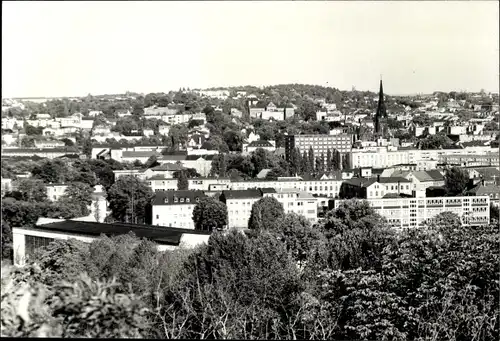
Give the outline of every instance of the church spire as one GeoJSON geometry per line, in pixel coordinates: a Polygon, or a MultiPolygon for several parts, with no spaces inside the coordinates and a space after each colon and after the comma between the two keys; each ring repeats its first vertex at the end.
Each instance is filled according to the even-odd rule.
{"type": "Polygon", "coordinates": [[[382,132],[383,128],[381,122],[381,120],[385,119],[387,116],[386,108],[384,100],[383,87],[382,78],[381,76],[380,83],[379,98],[377,110],[375,118],[375,133],[380,134],[384,133],[382,132]]]}

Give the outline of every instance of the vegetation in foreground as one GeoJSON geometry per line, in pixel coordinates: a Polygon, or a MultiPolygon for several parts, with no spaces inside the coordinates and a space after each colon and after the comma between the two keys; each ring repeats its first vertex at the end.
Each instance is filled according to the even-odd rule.
{"type": "Polygon", "coordinates": [[[55,242],[40,251],[26,267],[2,273],[1,336],[112,337],[270,339],[453,340],[494,340],[499,332],[499,222],[481,228],[461,227],[452,213],[441,214],[424,228],[395,232],[364,202],[350,201],[328,214],[324,221],[314,228],[300,216],[288,214],[267,227],[255,220],[256,228],[247,234],[234,231],[213,233],[208,244],[192,250],[180,249],[160,254],[152,242],[127,235],[112,238],[102,237],[89,245],[72,240],[55,242]]]}

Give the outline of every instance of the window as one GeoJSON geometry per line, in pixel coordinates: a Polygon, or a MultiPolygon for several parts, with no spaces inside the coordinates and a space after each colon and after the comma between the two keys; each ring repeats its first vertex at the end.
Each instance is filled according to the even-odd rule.
{"type": "Polygon", "coordinates": [[[175,197],[174,199],[174,203],[177,203],[178,202],[178,198],[175,197]]]}
{"type": "Polygon", "coordinates": [[[33,255],[34,251],[39,248],[48,246],[55,239],[51,238],[41,237],[35,236],[25,235],[25,247],[26,253],[25,253],[27,257],[33,255]]]}
{"type": "Polygon", "coordinates": [[[199,198],[198,196],[195,200],[197,203],[199,202],[199,198]]]}
{"type": "Polygon", "coordinates": [[[190,202],[190,198],[186,198],[186,202],[189,203],[190,202]]]}
{"type": "Polygon", "coordinates": [[[156,218],[157,219],[159,219],[159,215],[157,213],[156,218]]]}

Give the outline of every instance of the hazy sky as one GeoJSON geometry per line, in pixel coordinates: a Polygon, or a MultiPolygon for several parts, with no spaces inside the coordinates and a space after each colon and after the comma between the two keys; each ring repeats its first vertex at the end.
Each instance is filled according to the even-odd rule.
{"type": "Polygon", "coordinates": [[[499,9],[497,1],[427,2],[178,2],[44,2],[2,2],[2,91],[4,97],[75,96],[94,94],[136,92],[165,92],[183,87],[198,88],[218,86],[257,85],[300,83],[327,85],[346,90],[354,86],[359,90],[377,90],[380,74],[383,74],[385,91],[390,94],[461,90],[499,92],[499,9]]]}

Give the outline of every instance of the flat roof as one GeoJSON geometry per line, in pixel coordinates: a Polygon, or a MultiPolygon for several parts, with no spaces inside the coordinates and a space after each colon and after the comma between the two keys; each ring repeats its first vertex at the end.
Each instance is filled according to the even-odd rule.
{"type": "MultiPolygon", "coordinates": [[[[97,237],[103,234],[109,236],[113,236],[126,234],[132,231],[138,238],[147,238],[159,244],[168,245],[179,245],[182,235],[185,234],[210,235],[210,232],[196,230],[159,226],[122,223],[102,223],[85,221],[67,220],[50,223],[36,226],[33,230],[45,230],[49,232],[60,232],[69,234],[73,234],[97,237]]],[[[33,228],[20,227],[22,229],[29,230],[33,228]]]]}

